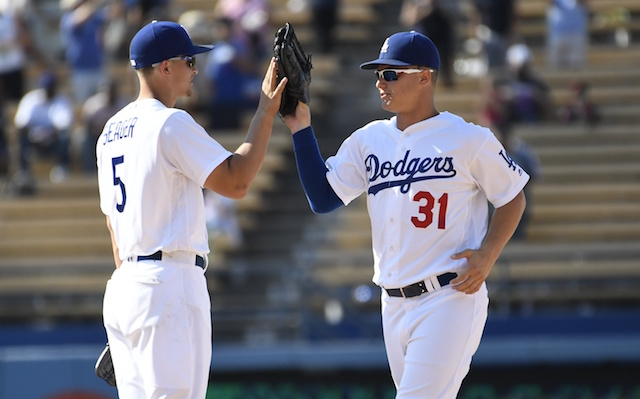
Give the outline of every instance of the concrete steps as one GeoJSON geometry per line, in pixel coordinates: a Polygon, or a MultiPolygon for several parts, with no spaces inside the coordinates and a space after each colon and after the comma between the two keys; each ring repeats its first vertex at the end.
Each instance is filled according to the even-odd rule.
{"type": "Polygon", "coordinates": [[[105,238],[105,221],[103,217],[94,218],[80,218],[76,217],[70,220],[68,219],[62,219],[42,221],[35,220],[31,221],[23,221],[5,222],[3,227],[12,232],[11,233],[12,240],[21,241],[48,239],[55,236],[62,237],[76,236],[91,237],[97,237],[101,239],[105,238]]]}
{"type": "Polygon", "coordinates": [[[626,203],[637,202],[640,198],[640,188],[637,183],[632,182],[622,183],[596,183],[588,182],[581,184],[573,184],[569,186],[562,184],[550,184],[538,185],[533,188],[533,201],[539,206],[546,204],[551,205],[556,204],[560,205],[582,203],[586,204],[591,203],[604,203],[616,206],[620,203],[626,203]]]}
{"type": "Polygon", "coordinates": [[[559,204],[536,204],[532,211],[532,216],[534,223],[539,225],[562,223],[578,223],[587,220],[594,222],[614,222],[627,223],[631,221],[640,221],[640,205],[636,201],[631,203],[581,203],[573,204],[569,203],[559,204]]]}
{"type": "MultiPolygon", "coordinates": [[[[634,0],[589,0],[589,9],[593,12],[601,12],[617,8],[624,8],[636,12],[640,12],[640,6],[638,2],[634,0]]],[[[538,18],[544,15],[548,6],[548,1],[540,0],[517,1],[517,14],[523,18],[538,18]]]]}

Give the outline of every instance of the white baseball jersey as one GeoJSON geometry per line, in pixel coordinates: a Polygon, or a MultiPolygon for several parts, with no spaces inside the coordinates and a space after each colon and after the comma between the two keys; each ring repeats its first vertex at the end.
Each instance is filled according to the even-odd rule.
{"type": "Polygon", "coordinates": [[[530,177],[507,155],[503,147],[490,130],[467,122],[455,115],[445,112],[413,125],[402,131],[396,128],[396,117],[372,122],[356,131],[344,141],[336,155],[327,159],[327,179],[339,198],[347,205],[362,193],[367,193],[367,206],[371,222],[374,260],[373,283],[386,288],[402,287],[447,272],[455,272],[466,264],[466,259],[452,260],[450,256],[462,250],[479,248],[488,228],[488,200],[497,208],[509,203],[525,186],[530,177]]]}
{"type": "Polygon", "coordinates": [[[173,108],[168,108],[155,98],[130,103],[110,119],[105,126],[96,146],[101,211],[110,218],[121,259],[136,255],[150,255],[161,249],[165,252],[184,251],[200,254],[207,254],[209,250],[202,188],[209,174],[232,154],[212,138],[187,112],[173,108]]]}

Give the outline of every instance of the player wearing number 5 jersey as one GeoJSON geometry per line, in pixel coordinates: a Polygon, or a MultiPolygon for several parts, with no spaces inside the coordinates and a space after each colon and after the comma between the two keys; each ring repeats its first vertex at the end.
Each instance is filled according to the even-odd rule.
{"type": "Polygon", "coordinates": [[[400,32],[389,37],[383,44],[378,59],[362,64],[361,69],[374,69],[383,109],[395,114],[391,119],[374,121],[352,133],[343,143],[335,155],[323,161],[310,122],[310,109],[305,103],[298,103],[295,114],[285,117],[285,122],[292,132],[299,174],[312,209],[318,213],[330,212],[364,194],[371,222],[374,265],[373,281],[381,288],[383,332],[390,369],[399,399],[418,398],[455,398],[480,342],[488,311],[488,297],[485,281],[500,253],[516,229],[526,204],[522,190],[529,177],[508,155],[490,130],[465,122],[462,118],[447,112],[438,112],[434,105],[435,82],[440,63],[437,49],[427,37],[415,32],[400,32]],[[496,209],[489,224],[488,200],[496,209]]]}
{"type": "Polygon", "coordinates": [[[97,158],[100,204],[110,230],[116,269],[107,284],[104,299],[103,315],[120,399],[181,398],[203,399],[206,395],[211,359],[211,327],[210,300],[205,277],[206,257],[209,252],[202,187],[232,198],[243,198],[262,164],[286,80],[277,86],[275,59],[271,61],[263,81],[261,98],[244,143],[232,154],[215,141],[187,112],[174,108],[178,98],[191,95],[193,78],[198,72],[194,55],[208,51],[210,47],[194,45],[183,27],[173,22],[152,22],[141,29],[131,41],[130,58],[140,83],[139,95],[135,101],[126,106],[107,122],[97,144],[97,158]]]}

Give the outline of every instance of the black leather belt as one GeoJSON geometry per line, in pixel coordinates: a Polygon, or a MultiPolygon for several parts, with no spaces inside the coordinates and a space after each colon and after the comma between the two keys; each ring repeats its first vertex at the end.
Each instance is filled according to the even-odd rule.
{"type": "MultiPolygon", "coordinates": [[[[162,251],[158,251],[150,255],[145,255],[137,256],[136,260],[138,261],[151,260],[158,260],[156,261],[162,260],[162,251]]],[[[201,255],[196,255],[195,258],[195,265],[204,269],[205,263],[204,259],[201,255]]]]}
{"type": "MultiPolygon", "coordinates": [[[[425,281],[421,281],[402,288],[385,289],[389,296],[396,297],[404,297],[406,298],[415,297],[427,292],[431,292],[435,290],[431,287],[427,288],[427,284],[425,281]]],[[[448,285],[450,281],[457,277],[457,273],[448,272],[440,275],[436,277],[441,287],[448,285]]]]}

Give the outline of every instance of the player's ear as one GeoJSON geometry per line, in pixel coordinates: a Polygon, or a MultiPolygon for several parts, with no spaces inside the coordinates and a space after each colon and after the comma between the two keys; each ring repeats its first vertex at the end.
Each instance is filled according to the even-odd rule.
{"type": "Polygon", "coordinates": [[[167,61],[162,61],[157,67],[159,71],[163,74],[169,72],[168,63],[167,61]]]}
{"type": "Polygon", "coordinates": [[[420,72],[420,82],[423,83],[428,83],[432,78],[432,74],[429,69],[425,69],[421,74],[420,72]]]}

